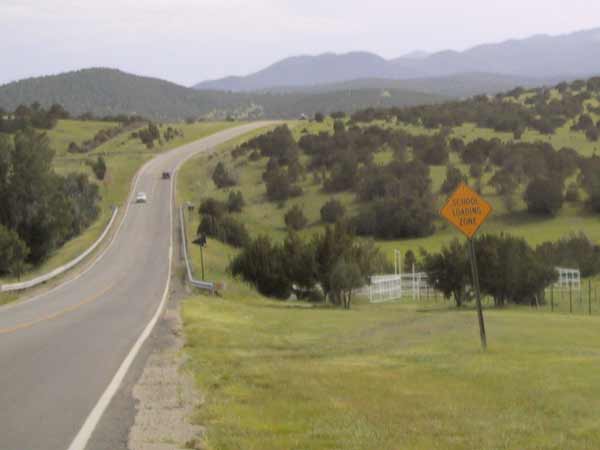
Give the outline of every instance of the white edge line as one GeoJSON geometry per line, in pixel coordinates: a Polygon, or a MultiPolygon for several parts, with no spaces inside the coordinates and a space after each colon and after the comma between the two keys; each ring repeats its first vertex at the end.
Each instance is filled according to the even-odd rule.
{"type": "Polygon", "coordinates": [[[140,177],[142,173],[150,163],[156,159],[156,156],[145,163],[137,172],[131,186],[131,190],[126,200],[126,205],[123,211],[123,216],[112,236],[106,248],[94,259],[92,263],[81,272],[73,277],[61,283],[49,290],[22,301],[8,304],[8,305],[0,307],[0,311],[5,311],[14,308],[20,307],[40,299],[74,282],[83,276],[97,265],[111,248],[125,221],[140,177]]]}
{"type": "MultiPolygon", "coordinates": [[[[171,282],[171,275],[173,263],[173,202],[176,194],[177,186],[175,180],[180,167],[191,158],[221,144],[215,144],[204,149],[198,152],[192,153],[178,163],[171,178],[171,188],[169,204],[170,231],[169,260],[169,267],[167,281],[162,299],[154,315],[121,364],[117,372],[88,416],[80,429],[68,448],[68,450],[84,450],[94,431],[106,409],[117,392],[140,350],[152,332],[162,313],[169,297],[169,289],[171,282]]],[[[237,138],[234,136],[226,141],[237,138]]],[[[153,159],[145,163],[148,164],[155,159],[153,159]]],[[[256,129],[263,128],[258,126],[256,129]]],[[[139,172],[140,174],[145,165],[139,172]]]]}
{"type": "MultiPolygon", "coordinates": [[[[183,164],[193,157],[214,147],[216,147],[221,144],[208,145],[205,149],[192,153],[180,161],[177,165],[171,179],[170,206],[169,210],[170,224],[170,241],[169,254],[168,275],[166,284],[162,299],[157,310],[151,320],[145,328],[124,360],[115,375],[90,413],[87,418],[68,448],[68,450],[84,450],[103,414],[113,398],[143,345],[150,335],[164,309],[168,298],[171,278],[173,253],[173,214],[174,198],[176,194],[176,184],[175,182],[178,170],[183,164]]],[[[265,127],[267,125],[262,126],[245,130],[241,134],[265,127]]],[[[224,142],[226,142],[239,136],[234,136],[224,142]]],[[[145,164],[148,164],[156,159],[152,159],[145,164]]],[[[145,166],[139,171],[140,174],[145,166]]]]}
{"type": "Polygon", "coordinates": [[[172,266],[173,250],[173,199],[174,193],[173,189],[175,177],[172,177],[170,195],[170,234],[169,257],[167,280],[161,301],[154,315],[141,334],[122,363],[112,380],[86,419],[83,425],[68,448],[68,450],[84,450],[90,438],[101,418],[120,386],[123,380],[143,345],[150,335],[159,318],[163,311],[169,295],[172,266]]]}
{"type": "Polygon", "coordinates": [[[71,269],[75,267],[91,254],[104,240],[111,230],[120,209],[115,206],[108,224],[104,228],[102,233],[93,244],[82,253],[67,263],[38,277],[22,282],[5,284],[0,286],[0,292],[15,292],[38,286],[66,273],[71,269]]]}

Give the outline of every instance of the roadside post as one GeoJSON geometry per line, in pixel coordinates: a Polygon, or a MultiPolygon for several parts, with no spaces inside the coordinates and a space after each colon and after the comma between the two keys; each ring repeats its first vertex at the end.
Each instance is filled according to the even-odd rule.
{"type": "Polygon", "coordinates": [[[469,255],[473,284],[475,290],[477,311],[481,344],[483,350],[485,351],[487,347],[487,342],[483,312],[482,308],[479,278],[474,241],[474,237],[480,227],[485,221],[493,209],[490,204],[474,190],[469,187],[464,183],[461,183],[449,198],[440,211],[440,215],[467,237],[469,250],[469,255]]]}
{"type": "Polygon", "coordinates": [[[204,247],[207,245],[207,238],[206,236],[203,232],[199,237],[198,242],[200,246],[201,264],[201,278],[203,282],[205,279],[204,259],[203,255],[203,251],[204,247]]]}

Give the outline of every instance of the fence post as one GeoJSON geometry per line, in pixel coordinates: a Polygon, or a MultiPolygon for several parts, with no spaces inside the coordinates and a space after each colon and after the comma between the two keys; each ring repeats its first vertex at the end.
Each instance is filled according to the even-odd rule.
{"type": "Polygon", "coordinates": [[[551,288],[551,312],[554,312],[554,285],[552,285],[551,288]]]}
{"type": "Polygon", "coordinates": [[[591,284],[591,280],[592,279],[588,280],[588,312],[590,316],[592,313],[591,299],[592,291],[591,284]]]}
{"type": "Polygon", "coordinates": [[[569,284],[569,296],[570,312],[572,315],[573,311],[572,296],[572,284],[569,284]]]}

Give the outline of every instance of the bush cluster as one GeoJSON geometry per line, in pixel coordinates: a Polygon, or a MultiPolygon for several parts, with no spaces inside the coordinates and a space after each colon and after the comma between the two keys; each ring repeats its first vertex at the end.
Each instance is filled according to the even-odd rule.
{"type": "Polygon", "coordinates": [[[332,227],[328,226],[322,234],[317,235],[310,241],[304,241],[293,230],[282,244],[275,243],[267,236],[258,237],[247,244],[230,265],[230,271],[235,275],[254,285],[263,295],[285,299],[294,291],[299,298],[312,298],[319,297],[315,292],[322,291],[326,299],[333,304],[350,309],[354,291],[365,284],[368,276],[381,270],[386,266],[385,260],[371,242],[357,241],[346,225],[338,223],[332,227]]]}
{"type": "Polygon", "coordinates": [[[78,234],[95,220],[99,212],[98,204],[100,197],[97,185],[89,181],[85,174],[70,174],[61,177],[54,172],[51,165],[54,154],[50,148],[48,139],[45,134],[26,129],[18,132],[11,138],[0,134],[0,217],[2,241],[0,260],[4,260],[0,269],[0,273],[20,273],[26,264],[39,264],[53,251],[65,242],[78,234]]]}
{"type": "MultiPolygon", "coordinates": [[[[506,235],[486,235],[475,238],[476,259],[478,264],[480,287],[483,294],[493,298],[496,306],[503,306],[508,303],[521,304],[541,304],[544,300],[544,289],[556,280],[557,274],[551,262],[530,247],[524,239],[506,235]]],[[[459,308],[472,294],[472,284],[467,245],[456,239],[436,253],[429,253],[422,251],[421,267],[427,274],[433,286],[444,294],[446,298],[453,298],[459,308]]]]}
{"type": "Polygon", "coordinates": [[[224,243],[237,247],[244,247],[250,240],[250,236],[244,224],[233,217],[230,213],[237,212],[235,209],[239,207],[239,201],[241,200],[243,205],[243,198],[240,192],[232,193],[231,193],[227,203],[210,198],[203,200],[198,209],[200,216],[200,224],[197,231],[198,235],[203,234],[213,237],[224,243]]]}

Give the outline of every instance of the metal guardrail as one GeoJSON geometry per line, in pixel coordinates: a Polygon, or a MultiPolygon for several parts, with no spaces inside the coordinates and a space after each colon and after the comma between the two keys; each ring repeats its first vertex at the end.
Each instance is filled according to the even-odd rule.
{"type": "Polygon", "coordinates": [[[183,257],[185,262],[187,275],[187,280],[189,284],[200,289],[208,291],[215,293],[215,283],[211,282],[203,281],[195,279],[193,276],[191,264],[188,253],[187,244],[187,234],[183,207],[180,207],[180,226],[182,243],[182,247],[183,257]]]}
{"type": "Polygon", "coordinates": [[[18,291],[33,287],[44,283],[66,272],[78,264],[96,249],[105,238],[109,232],[116,218],[119,209],[115,207],[111,218],[100,237],[89,248],[76,258],[66,264],[38,277],[27,281],[2,285],[0,287],[0,292],[9,292],[18,291]]]}

